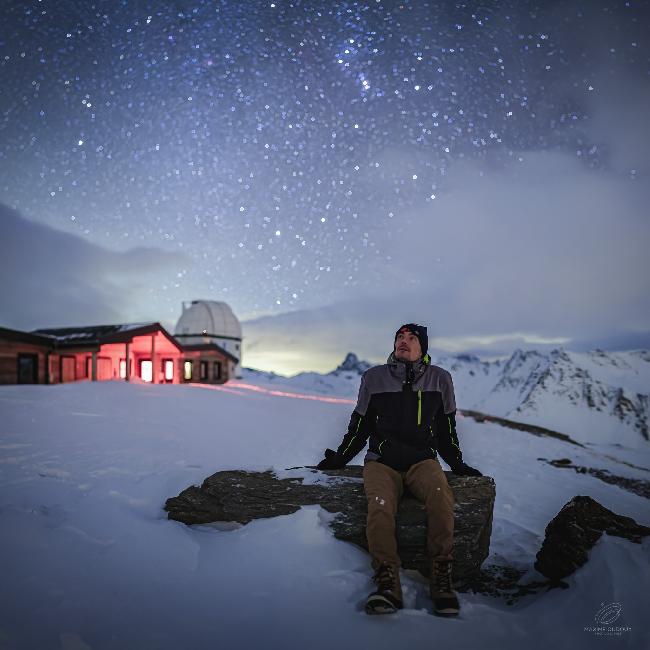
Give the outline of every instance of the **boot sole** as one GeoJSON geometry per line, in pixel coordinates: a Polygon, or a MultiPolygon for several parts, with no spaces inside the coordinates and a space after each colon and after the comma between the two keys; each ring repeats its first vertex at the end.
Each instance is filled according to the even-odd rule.
{"type": "Polygon", "coordinates": [[[451,618],[459,615],[459,610],[434,610],[434,614],[437,616],[451,618]]]}
{"type": "Polygon", "coordinates": [[[373,597],[366,602],[365,609],[366,614],[371,615],[386,615],[398,612],[398,608],[386,598],[382,597],[381,595],[373,596],[373,597]]]}

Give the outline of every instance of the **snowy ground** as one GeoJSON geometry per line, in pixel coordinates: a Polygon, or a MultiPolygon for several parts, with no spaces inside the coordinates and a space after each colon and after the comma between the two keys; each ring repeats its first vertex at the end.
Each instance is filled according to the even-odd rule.
{"type": "MultiPolygon", "coordinates": [[[[425,583],[403,575],[406,609],[391,617],[366,617],[361,605],[371,586],[368,554],[333,537],[326,523],[329,515],[314,505],[289,516],[255,522],[232,531],[168,521],[162,508],[166,499],[218,470],[240,468],[259,470],[317,463],[325,446],[337,446],[354,404],[257,391],[243,387],[154,386],[112,382],[38,386],[5,386],[0,393],[0,648],[66,649],[339,648],[542,648],[650,648],[650,626],[645,599],[650,583],[650,538],[640,545],[604,535],[593,551],[589,563],[568,580],[570,589],[532,595],[509,607],[501,599],[461,593],[462,616],[451,621],[429,615],[425,583]],[[595,635],[594,615],[602,604],[618,602],[623,608],[612,635],[595,635]]],[[[650,468],[649,456],[610,445],[582,450],[566,443],[467,419],[459,420],[459,434],[467,462],[496,478],[497,496],[489,562],[531,567],[548,522],[575,494],[589,495],[616,512],[650,526],[649,501],[590,476],[552,467],[536,459],[570,457],[575,464],[606,469],[616,474],[648,480],[650,473],[617,462],[620,457],[650,468]]]]}

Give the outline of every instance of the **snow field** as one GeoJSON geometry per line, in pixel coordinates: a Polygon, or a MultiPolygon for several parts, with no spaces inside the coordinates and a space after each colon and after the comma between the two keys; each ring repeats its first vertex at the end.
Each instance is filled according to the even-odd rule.
{"type": "MultiPolygon", "coordinates": [[[[211,525],[189,527],[167,520],[163,502],[216,471],[237,468],[260,470],[316,464],[326,446],[335,447],[344,433],[353,406],[272,395],[245,389],[138,385],[110,382],[41,386],[16,386],[0,388],[0,648],[120,648],[360,648],[429,648],[434,643],[446,648],[571,647],[648,647],[649,633],[642,597],[649,583],[650,545],[605,537],[598,543],[587,566],[569,579],[570,589],[529,597],[510,607],[500,600],[477,594],[460,594],[462,611],[458,620],[441,620],[428,614],[427,584],[403,571],[406,608],[393,617],[377,620],[364,615],[361,604],[371,588],[369,558],[363,550],[335,539],[326,523],[329,515],[315,504],[288,516],[258,521],[230,530],[211,525]],[[586,631],[602,602],[620,602],[623,608],[619,621],[632,628],[616,637],[597,637],[586,631]]],[[[459,437],[467,462],[496,478],[497,494],[489,562],[531,567],[548,522],[574,494],[588,494],[618,513],[650,525],[647,500],[593,478],[535,460],[569,457],[577,464],[597,466],[628,477],[644,474],[592,451],[466,418],[459,420],[459,437]]]]}

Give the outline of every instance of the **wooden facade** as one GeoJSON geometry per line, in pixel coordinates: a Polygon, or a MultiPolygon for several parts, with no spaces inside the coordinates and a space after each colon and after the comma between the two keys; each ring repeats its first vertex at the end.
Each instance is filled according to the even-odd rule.
{"type": "Polygon", "coordinates": [[[0,384],[35,383],[57,384],[83,380],[99,381],[114,380],[137,381],[152,383],[224,383],[233,376],[238,359],[215,344],[183,346],[158,323],[146,323],[72,328],[45,329],[28,332],[0,328],[0,384]]]}
{"type": "Polygon", "coordinates": [[[0,328],[0,384],[39,383],[46,383],[47,373],[51,348],[51,342],[48,338],[24,332],[4,328],[0,328]]]}

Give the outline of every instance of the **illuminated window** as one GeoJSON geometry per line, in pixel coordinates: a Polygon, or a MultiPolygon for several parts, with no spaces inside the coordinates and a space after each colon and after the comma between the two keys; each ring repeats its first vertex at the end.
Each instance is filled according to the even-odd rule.
{"type": "Polygon", "coordinates": [[[193,365],[192,361],[187,359],[184,363],[184,378],[187,382],[188,381],[192,379],[193,365]]]}
{"type": "Polygon", "coordinates": [[[119,363],[119,374],[120,378],[125,379],[126,377],[126,361],[125,359],[121,359],[119,363]]]}
{"type": "Polygon", "coordinates": [[[174,364],[173,360],[168,359],[164,361],[164,376],[166,381],[172,381],[174,376],[174,364]]]}
{"type": "Polygon", "coordinates": [[[207,380],[208,376],[208,362],[206,361],[201,361],[200,364],[200,379],[203,380],[207,380]]]}
{"type": "Polygon", "coordinates": [[[152,364],[151,360],[141,360],[140,365],[140,371],[141,379],[146,382],[152,382],[152,364]]]}

